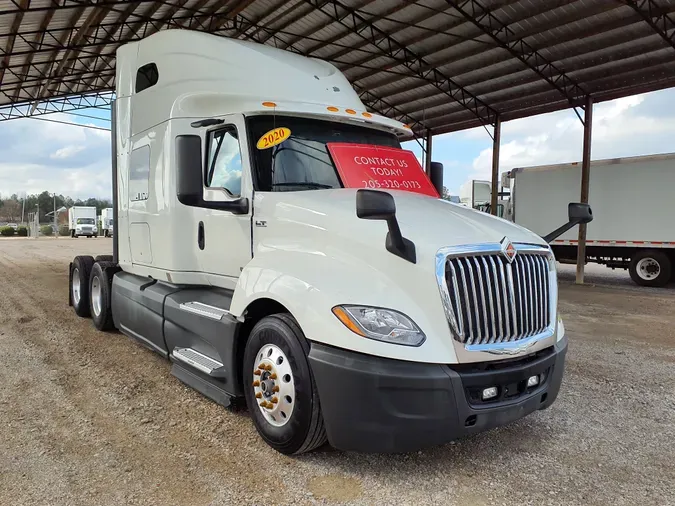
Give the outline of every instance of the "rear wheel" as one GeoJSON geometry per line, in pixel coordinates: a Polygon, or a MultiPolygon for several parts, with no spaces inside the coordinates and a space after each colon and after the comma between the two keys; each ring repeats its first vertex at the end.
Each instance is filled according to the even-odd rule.
{"type": "Polygon", "coordinates": [[[634,282],[642,286],[661,287],[666,285],[670,280],[672,273],[672,264],[669,258],[664,252],[656,250],[643,250],[636,253],[631,260],[629,267],[629,273],[634,282]]]}
{"type": "Polygon", "coordinates": [[[90,276],[90,287],[89,291],[90,299],[90,309],[93,322],[97,330],[106,331],[114,328],[111,306],[112,280],[114,275],[119,269],[113,262],[101,261],[97,261],[93,266],[90,276]]]}
{"type": "Polygon", "coordinates": [[[76,256],[71,265],[70,279],[71,301],[76,314],[81,317],[86,317],[90,316],[89,298],[89,280],[91,271],[94,264],[94,259],[90,256],[76,256]]]}
{"type": "Polygon", "coordinates": [[[316,385],[307,358],[309,345],[296,321],[289,314],[279,314],[266,317],[259,321],[252,330],[244,353],[244,386],[246,402],[258,432],[271,447],[284,454],[299,454],[313,450],[326,442],[326,435],[316,385]]]}

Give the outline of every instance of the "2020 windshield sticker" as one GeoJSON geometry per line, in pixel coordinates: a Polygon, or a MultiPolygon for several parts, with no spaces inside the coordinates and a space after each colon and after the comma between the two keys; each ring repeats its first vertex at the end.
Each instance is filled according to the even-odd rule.
{"type": "Polygon", "coordinates": [[[289,138],[291,134],[291,130],[286,127],[277,127],[267,132],[260,137],[257,142],[256,146],[258,150],[262,150],[270,148],[281,143],[289,138]]]}

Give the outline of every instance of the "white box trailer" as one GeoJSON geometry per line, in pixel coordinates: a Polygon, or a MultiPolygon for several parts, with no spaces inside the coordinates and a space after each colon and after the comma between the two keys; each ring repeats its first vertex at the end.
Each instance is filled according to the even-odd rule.
{"type": "Polygon", "coordinates": [[[102,209],[100,217],[100,225],[102,233],[105,237],[112,237],[114,228],[113,213],[113,208],[106,208],[102,209]]]}
{"type": "MultiPolygon", "coordinates": [[[[675,200],[672,195],[675,188],[675,154],[654,155],[592,161],[590,169],[589,200],[595,218],[587,227],[586,261],[606,265],[612,268],[627,268],[636,284],[649,286],[663,286],[671,280],[675,258],[675,227],[672,220],[675,215],[675,200]]],[[[508,215],[512,221],[539,234],[545,234],[564,218],[566,202],[579,198],[581,177],[581,163],[562,164],[514,169],[507,174],[505,180],[510,180],[512,198],[508,215]]],[[[561,262],[576,262],[579,232],[575,229],[566,232],[550,244],[556,257],[561,262]]]]}
{"type": "Polygon", "coordinates": [[[97,237],[98,231],[96,220],[97,216],[96,211],[96,207],[82,206],[74,206],[68,209],[69,228],[71,237],[76,238],[80,236],[92,237],[97,237]]]}

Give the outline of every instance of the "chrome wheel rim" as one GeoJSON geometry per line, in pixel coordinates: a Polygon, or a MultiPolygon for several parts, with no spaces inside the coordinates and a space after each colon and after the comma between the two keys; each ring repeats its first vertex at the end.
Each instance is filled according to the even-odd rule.
{"type": "Polygon", "coordinates": [[[80,277],[79,268],[74,268],[72,276],[72,284],[73,300],[76,305],[79,305],[81,295],[80,282],[80,277]]]}
{"type": "Polygon", "coordinates": [[[653,280],[657,278],[660,274],[661,270],[660,265],[655,259],[651,258],[644,258],[639,260],[636,267],[637,272],[640,277],[645,280],[653,280]]]}
{"type": "Polygon", "coordinates": [[[99,316],[101,314],[102,302],[102,293],[100,280],[98,276],[94,276],[92,279],[91,294],[92,308],[96,316],[99,316]]]}
{"type": "Polygon", "coordinates": [[[280,427],[289,422],[294,409],[296,392],[294,386],[294,378],[290,362],[284,353],[278,346],[271,344],[266,344],[258,351],[254,365],[253,378],[253,387],[255,400],[260,410],[267,422],[276,427],[280,427]]]}

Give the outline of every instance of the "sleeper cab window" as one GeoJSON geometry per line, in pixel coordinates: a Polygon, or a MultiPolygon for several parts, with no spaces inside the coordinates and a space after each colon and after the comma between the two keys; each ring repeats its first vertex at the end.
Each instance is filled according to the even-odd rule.
{"type": "Polygon", "coordinates": [[[150,63],[140,67],[137,71],[135,87],[135,92],[138,93],[142,91],[155,85],[158,81],[159,76],[158,69],[155,63],[150,63]]]}
{"type": "Polygon", "coordinates": [[[240,148],[237,131],[234,126],[227,126],[209,133],[208,142],[208,160],[205,178],[205,186],[212,188],[222,188],[230,195],[238,198],[241,194],[242,165],[240,148]]]}

